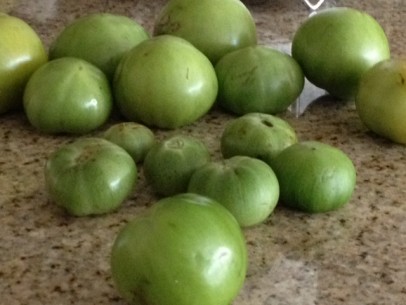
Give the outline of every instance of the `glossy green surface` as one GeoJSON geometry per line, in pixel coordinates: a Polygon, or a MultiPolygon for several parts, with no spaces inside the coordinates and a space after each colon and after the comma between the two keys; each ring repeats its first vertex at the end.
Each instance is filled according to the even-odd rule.
{"type": "Polygon", "coordinates": [[[270,164],[275,157],[284,149],[298,141],[296,133],[292,126],[288,122],[283,119],[273,115],[261,113],[249,113],[232,120],[226,124],[221,136],[221,149],[222,155],[226,158],[237,155],[244,155],[260,159],[270,164]]]}
{"type": "Polygon", "coordinates": [[[272,169],[264,162],[254,158],[243,156],[236,156],[220,161],[213,161],[197,169],[191,178],[188,187],[189,192],[200,194],[211,198],[225,206],[234,216],[242,227],[246,227],[260,224],[267,219],[274,209],[279,199],[279,183],[272,169]]]}
{"type": "Polygon", "coordinates": [[[280,198],[282,203],[293,208],[312,213],[326,212],[338,209],[347,203],[350,199],[354,190],[356,182],[356,170],[351,160],[345,153],[337,148],[327,144],[315,141],[307,141],[294,144],[283,151],[277,156],[273,162],[272,168],[274,169],[280,185],[280,198]]]}
{"type": "Polygon", "coordinates": [[[172,197],[168,197],[157,202],[145,213],[138,216],[124,227],[115,240],[111,256],[111,269],[113,278],[120,293],[131,305],[229,305],[236,296],[241,288],[245,278],[247,267],[247,251],[244,236],[235,218],[220,204],[210,199],[194,194],[182,194],[172,197]]]}
{"type": "Polygon", "coordinates": [[[303,89],[304,85],[304,75],[299,65],[292,57],[285,53],[269,47],[257,45],[255,46],[243,48],[227,54],[216,64],[215,68],[219,83],[219,94],[218,96],[219,104],[227,110],[240,115],[252,112],[259,112],[272,114],[276,114],[286,110],[299,96],[303,89]]]}
{"type": "Polygon", "coordinates": [[[356,93],[361,75],[376,63],[390,57],[390,49],[388,40],[384,31],[380,24],[370,14],[351,8],[342,7],[323,10],[303,22],[294,35],[292,43],[292,55],[300,64],[306,77],[317,86],[326,90],[333,96],[344,99],[353,98],[356,93]]]}
{"type": "Polygon", "coordinates": [[[146,180],[151,186],[155,193],[162,195],[172,195],[186,191],[191,176],[196,169],[210,161],[210,152],[203,142],[196,138],[180,134],[171,136],[152,146],[145,158],[143,167],[146,180]]]}
{"type": "Polygon", "coordinates": [[[164,35],[143,42],[131,50],[119,64],[114,83],[116,101],[121,112],[127,119],[140,122],[146,125],[169,129],[174,129],[192,123],[208,112],[214,103],[217,95],[218,86],[214,68],[207,57],[185,40],[174,36],[164,35]]]}
{"type": "Polygon", "coordinates": [[[33,72],[47,61],[47,56],[45,48],[39,36],[26,21],[16,17],[0,13],[0,114],[20,107],[23,93],[26,83],[33,72]]]}
{"type": "Polygon", "coordinates": [[[77,216],[82,216],[104,214],[112,211],[118,208],[134,189],[137,178],[137,168],[131,156],[124,150],[118,146],[108,141],[101,138],[81,138],[56,150],[51,155],[46,163],[45,170],[45,183],[50,197],[53,202],[67,210],[68,213],[77,216]]]}
{"type": "Polygon", "coordinates": [[[406,122],[405,118],[406,114],[406,60],[398,59],[393,59],[378,63],[364,74],[361,80],[360,87],[355,100],[357,113],[364,124],[372,131],[397,143],[406,144],[406,122]]]}
{"type": "Polygon", "coordinates": [[[82,134],[87,133],[101,126],[109,118],[113,105],[111,89],[107,79],[103,72],[95,66],[81,59],[70,57],[66,57],[50,61],[35,72],[28,82],[24,92],[24,109],[30,123],[38,129],[46,133],[63,133],[82,134]]]}
{"type": "Polygon", "coordinates": [[[163,7],[155,22],[154,32],[156,35],[167,34],[175,35],[183,38],[189,41],[205,54],[214,64],[227,53],[240,48],[257,44],[256,26],[250,11],[238,0],[171,0],[163,7]]]}
{"type": "Polygon", "coordinates": [[[107,13],[93,13],[74,20],[61,31],[53,42],[50,48],[50,56],[52,59],[69,56],[70,57],[77,57],[86,60],[100,68],[107,76],[111,81],[114,75],[115,70],[119,62],[125,53],[142,41],[149,38],[148,32],[135,20],[126,16],[107,13]]]}

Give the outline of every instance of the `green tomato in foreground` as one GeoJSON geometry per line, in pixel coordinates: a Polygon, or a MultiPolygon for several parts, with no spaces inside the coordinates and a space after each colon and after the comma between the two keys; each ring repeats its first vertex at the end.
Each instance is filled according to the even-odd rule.
{"type": "Polygon", "coordinates": [[[211,162],[201,167],[195,171],[190,180],[188,187],[188,192],[200,194],[212,198],[227,208],[234,216],[242,227],[246,227],[259,224],[266,220],[272,212],[276,206],[279,198],[279,183],[272,169],[264,162],[258,159],[244,156],[234,156],[234,157],[220,161],[211,162]]]}
{"type": "Polygon", "coordinates": [[[50,58],[53,59],[63,57],[75,57],[83,59],[93,64],[102,70],[111,81],[116,68],[123,55],[143,40],[149,39],[149,35],[145,29],[134,20],[128,17],[124,16],[107,13],[94,13],[82,17],[75,20],[61,31],[50,47],[50,58]]]}
{"type": "Polygon", "coordinates": [[[222,155],[226,158],[238,155],[248,156],[260,159],[271,165],[274,158],[284,149],[298,141],[296,133],[292,126],[286,121],[274,115],[261,113],[249,113],[228,122],[225,127],[221,136],[221,149],[222,155]]]}
{"type": "Polygon", "coordinates": [[[167,196],[186,191],[191,176],[196,169],[210,161],[210,153],[205,144],[198,139],[190,136],[178,134],[180,135],[174,135],[152,146],[145,157],[143,166],[145,178],[155,192],[158,194],[167,196]]]}
{"type": "Polygon", "coordinates": [[[82,216],[104,214],[113,211],[118,208],[134,189],[137,179],[137,170],[136,165],[131,156],[123,149],[117,145],[101,138],[81,138],[58,149],[52,153],[46,163],[45,170],[45,183],[50,197],[54,203],[62,207],[70,214],[76,216],[82,216]]]}
{"type": "Polygon", "coordinates": [[[152,130],[145,126],[134,122],[123,122],[115,124],[110,127],[103,133],[103,137],[108,140],[118,145],[126,150],[133,158],[135,162],[142,162],[150,148],[154,145],[155,141],[155,136],[152,130]]]}
{"type": "Polygon", "coordinates": [[[65,57],[50,61],[34,72],[27,84],[24,94],[24,106],[25,112],[30,123],[39,130],[46,133],[61,133],[82,134],[87,133],[97,128],[106,122],[110,115],[113,106],[112,95],[109,83],[103,72],[95,66],[81,59],[65,57]]]}
{"type": "Polygon", "coordinates": [[[377,134],[389,139],[397,143],[406,144],[406,60],[396,59],[390,59],[377,64],[365,73],[362,77],[359,90],[355,100],[356,109],[362,122],[371,130],[377,134]]]}
{"type": "Polygon", "coordinates": [[[155,21],[154,30],[155,35],[169,34],[181,37],[189,41],[209,58],[214,64],[226,54],[237,49],[257,44],[256,29],[255,22],[250,12],[240,0],[224,0],[220,1],[214,0],[169,0],[163,8],[155,21]]]}
{"type": "Polygon", "coordinates": [[[163,35],[142,42],[130,51],[123,59],[118,66],[114,83],[114,88],[117,105],[123,116],[130,120],[143,123],[149,127],[153,126],[161,128],[174,129],[192,123],[208,112],[214,103],[217,95],[218,87],[217,79],[214,68],[206,56],[185,40],[176,36],[163,35]]]}
{"type": "Polygon", "coordinates": [[[11,110],[16,109],[21,107],[21,101],[25,85],[32,73],[41,66],[47,62],[47,54],[44,46],[38,34],[24,21],[18,18],[6,14],[0,13],[0,104],[0,114],[5,113],[11,110]]]}
{"type": "Polygon", "coordinates": [[[273,114],[279,113],[286,110],[298,97],[302,91],[304,86],[304,75],[298,63],[289,55],[277,50],[264,46],[257,45],[240,49],[225,55],[217,62],[215,68],[219,83],[219,89],[218,100],[220,105],[224,108],[236,114],[244,114],[252,112],[257,112],[273,114]]]}
{"type": "Polygon", "coordinates": [[[363,73],[375,64],[390,57],[390,49],[388,40],[382,27],[373,17],[366,13],[355,9],[343,7],[324,9],[309,18],[300,26],[293,37],[292,46],[292,55],[298,62],[302,68],[305,75],[313,84],[328,91],[333,96],[343,99],[353,98],[357,92],[360,79],[363,73]]]}
{"type": "Polygon", "coordinates": [[[111,258],[111,268],[113,279],[119,292],[132,305],[229,305],[238,294],[244,282],[247,268],[247,250],[244,236],[235,218],[221,205],[211,199],[194,194],[186,193],[162,199],[154,204],[143,214],[138,216],[124,227],[117,236],[112,249],[111,258]]]}
{"type": "Polygon", "coordinates": [[[356,170],[350,158],[342,151],[330,145],[315,141],[307,141],[294,144],[282,151],[273,161],[272,167],[278,179],[280,186],[280,199],[282,203],[289,207],[311,213],[315,213],[326,212],[338,209],[349,202],[355,187],[356,181],[356,170]]]}

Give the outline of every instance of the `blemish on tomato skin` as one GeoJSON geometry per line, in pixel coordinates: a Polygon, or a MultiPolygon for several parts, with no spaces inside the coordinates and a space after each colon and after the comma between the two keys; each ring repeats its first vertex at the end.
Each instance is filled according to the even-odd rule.
{"type": "Polygon", "coordinates": [[[400,81],[401,85],[405,85],[405,80],[404,76],[400,73],[399,72],[400,81]]]}

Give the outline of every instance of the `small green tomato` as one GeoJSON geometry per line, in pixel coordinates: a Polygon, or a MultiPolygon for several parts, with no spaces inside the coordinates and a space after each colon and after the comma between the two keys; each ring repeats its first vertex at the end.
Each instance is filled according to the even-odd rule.
{"type": "Polygon", "coordinates": [[[195,171],[190,180],[188,188],[188,192],[200,194],[211,198],[223,205],[232,213],[242,227],[246,227],[256,225],[261,223],[268,218],[276,206],[279,198],[279,183],[271,167],[261,160],[244,156],[235,156],[221,161],[211,162],[203,166],[195,171]]]}
{"type": "Polygon", "coordinates": [[[260,159],[271,165],[273,159],[284,149],[298,141],[297,136],[295,131],[288,122],[276,116],[270,114],[256,113],[249,113],[230,121],[226,126],[221,136],[221,152],[225,158],[237,155],[244,155],[260,159]]]}
{"type": "Polygon", "coordinates": [[[108,140],[118,145],[126,150],[133,158],[135,162],[141,162],[144,160],[145,156],[149,150],[155,142],[155,136],[152,130],[145,126],[134,122],[124,122],[113,125],[109,128],[103,133],[103,137],[108,140]]]}
{"type": "Polygon", "coordinates": [[[156,193],[162,195],[172,195],[186,191],[189,180],[194,171],[211,160],[210,159],[210,154],[204,143],[194,137],[178,134],[180,135],[174,135],[152,146],[145,158],[143,166],[146,179],[156,193]]]}

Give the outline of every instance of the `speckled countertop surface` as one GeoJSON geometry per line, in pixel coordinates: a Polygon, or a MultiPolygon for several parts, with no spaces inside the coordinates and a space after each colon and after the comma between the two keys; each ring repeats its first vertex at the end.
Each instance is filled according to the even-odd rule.
{"type": "MultiPolygon", "coordinates": [[[[357,186],[351,202],[343,208],[332,213],[313,215],[299,213],[279,207],[264,224],[245,230],[249,248],[250,265],[245,285],[234,305],[339,305],[406,305],[406,148],[375,136],[366,130],[357,117],[353,102],[334,102],[327,97],[313,102],[303,115],[297,118],[289,112],[282,115],[296,130],[301,140],[314,139],[335,145],[347,153],[354,162],[358,172],[357,186]]],[[[141,176],[135,192],[117,212],[101,217],[71,218],[50,202],[44,190],[43,167],[47,156],[57,147],[71,139],[65,136],[51,136],[38,133],[27,122],[23,114],[14,113],[0,116],[0,305],[36,305],[49,304],[56,305],[125,304],[116,292],[110,276],[109,257],[112,243],[119,229],[138,212],[156,200],[141,176]]],[[[1,0],[0,10],[24,18],[38,31],[47,45],[63,27],[74,18],[91,12],[106,11],[133,16],[149,30],[157,13],[165,1],[135,0],[89,0],[85,1],[31,0],[1,0]]],[[[259,42],[278,47],[287,46],[299,22],[307,18],[309,11],[300,0],[267,0],[261,5],[249,6],[257,22],[259,42]]],[[[364,9],[376,17],[383,26],[390,40],[394,57],[406,57],[406,40],[404,22],[406,15],[406,4],[404,0],[342,0],[335,4],[364,9]]],[[[194,124],[178,131],[192,134],[206,142],[215,157],[219,155],[219,139],[222,128],[230,116],[215,110],[194,124]]],[[[165,136],[165,132],[157,132],[158,137],[165,136]]]]}

